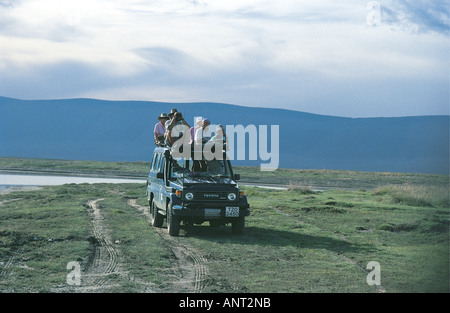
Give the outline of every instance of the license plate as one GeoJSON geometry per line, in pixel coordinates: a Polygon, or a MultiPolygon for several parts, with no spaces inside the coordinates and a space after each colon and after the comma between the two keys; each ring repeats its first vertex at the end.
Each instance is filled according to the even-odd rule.
{"type": "Polygon", "coordinates": [[[204,216],[207,217],[220,217],[220,213],[221,213],[220,209],[205,209],[204,212],[204,216]]]}
{"type": "Polygon", "coordinates": [[[226,212],[225,212],[226,217],[239,217],[239,207],[226,207],[226,212]]]}

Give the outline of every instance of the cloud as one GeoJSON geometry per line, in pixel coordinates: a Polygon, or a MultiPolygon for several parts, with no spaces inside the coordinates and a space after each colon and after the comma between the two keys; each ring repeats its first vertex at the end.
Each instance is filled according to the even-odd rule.
{"type": "Polygon", "coordinates": [[[5,0],[1,0],[0,3],[0,7],[7,8],[13,8],[14,6],[12,2],[10,1],[5,0]]]}
{"type": "MultiPolygon", "coordinates": [[[[111,99],[182,101],[217,101],[247,105],[260,105],[352,116],[352,112],[376,112],[373,101],[368,101],[364,95],[375,85],[379,90],[386,81],[386,91],[378,102],[387,103],[394,101],[400,109],[394,112],[427,112],[427,107],[411,110],[407,103],[411,101],[409,86],[420,86],[420,81],[428,87],[421,90],[428,92],[440,108],[446,99],[429,84],[436,82],[435,86],[441,86],[448,81],[448,42],[445,33],[445,4],[439,1],[430,6],[412,1],[401,2],[389,1],[381,3],[382,23],[376,27],[369,27],[366,22],[368,12],[365,1],[353,0],[343,2],[286,0],[277,2],[265,0],[230,0],[226,1],[188,0],[169,1],[163,0],[146,1],[140,0],[81,0],[76,2],[63,0],[23,0],[11,6],[5,0],[0,8],[0,95],[22,98],[74,97],[78,96],[111,99]]],[[[389,105],[380,105],[380,115],[388,115],[389,105]]]]}
{"type": "Polygon", "coordinates": [[[418,0],[405,0],[401,1],[391,1],[381,5],[382,18],[384,23],[390,24],[412,32],[432,32],[448,34],[450,29],[450,2],[443,0],[430,1],[418,0]]]}

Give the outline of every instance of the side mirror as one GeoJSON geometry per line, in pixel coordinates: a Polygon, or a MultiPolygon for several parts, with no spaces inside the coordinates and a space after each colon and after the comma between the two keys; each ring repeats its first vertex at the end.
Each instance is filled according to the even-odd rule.
{"type": "Polygon", "coordinates": [[[164,173],[157,173],[156,177],[159,179],[164,179],[164,173]]]}
{"type": "Polygon", "coordinates": [[[235,174],[234,176],[234,180],[237,180],[235,181],[240,180],[240,174],[235,174]]]}

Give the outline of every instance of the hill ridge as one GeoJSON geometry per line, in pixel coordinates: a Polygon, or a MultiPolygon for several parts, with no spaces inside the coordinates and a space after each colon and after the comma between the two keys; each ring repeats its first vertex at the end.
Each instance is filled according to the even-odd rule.
{"type": "MultiPolygon", "coordinates": [[[[175,108],[184,113],[186,119],[192,127],[194,116],[208,117],[214,124],[233,125],[280,125],[280,167],[312,169],[338,169],[374,171],[409,172],[449,174],[449,115],[391,117],[344,117],[324,115],[285,109],[249,107],[223,103],[205,102],[193,102],[177,103],[152,101],[102,100],[90,98],[35,100],[22,100],[0,96],[0,156],[11,157],[25,157],[111,161],[148,161],[154,146],[152,136],[153,128],[160,113],[175,108]]],[[[260,166],[261,159],[232,162],[238,165],[260,166]]]]}

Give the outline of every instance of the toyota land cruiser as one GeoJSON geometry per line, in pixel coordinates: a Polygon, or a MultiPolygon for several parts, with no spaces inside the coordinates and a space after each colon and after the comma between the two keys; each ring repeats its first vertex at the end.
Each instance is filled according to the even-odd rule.
{"type": "Polygon", "coordinates": [[[152,219],[151,224],[156,227],[162,227],[165,218],[170,236],[178,236],[181,222],[188,225],[201,224],[207,220],[211,226],[218,226],[232,223],[232,234],[239,234],[243,232],[245,225],[245,217],[250,215],[249,205],[245,194],[239,190],[236,181],[240,179],[240,174],[234,174],[230,161],[226,157],[219,159],[207,160],[203,155],[200,159],[192,157],[185,158],[173,156],[171,150],[165,147],[158,147],[154,149],[147,182],[147,196],[152,219]]]}

